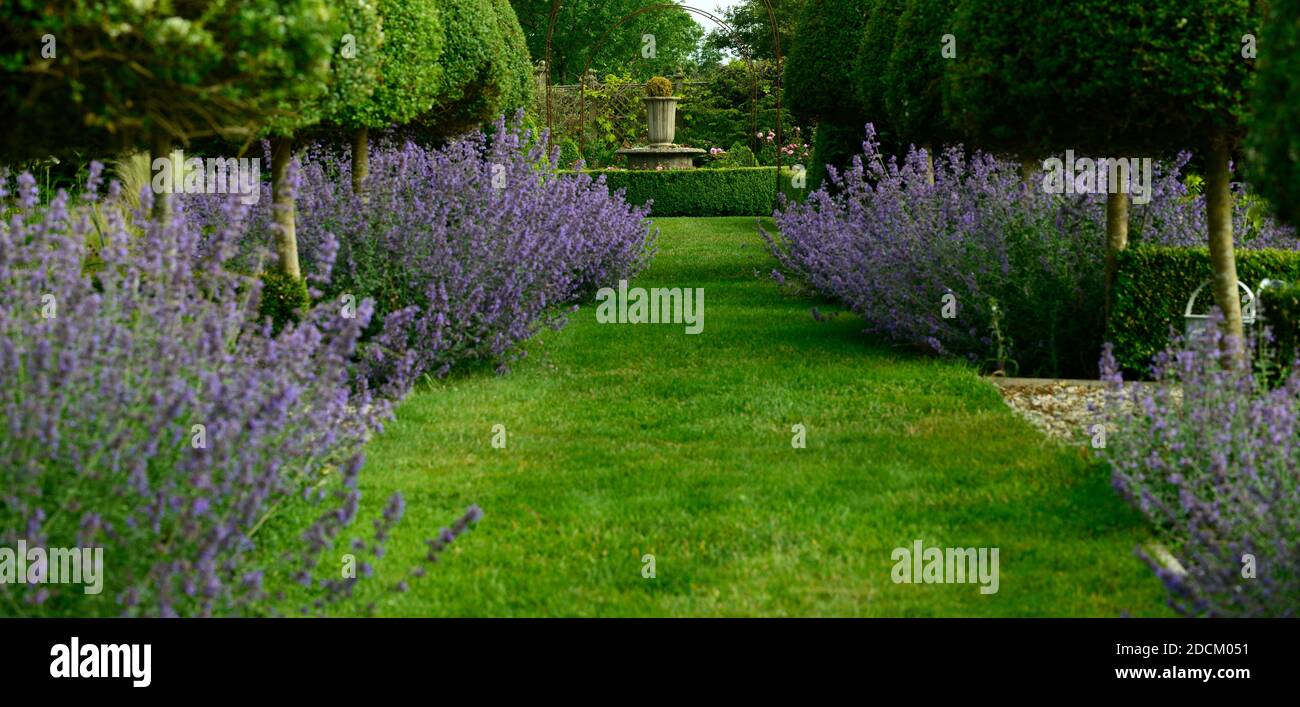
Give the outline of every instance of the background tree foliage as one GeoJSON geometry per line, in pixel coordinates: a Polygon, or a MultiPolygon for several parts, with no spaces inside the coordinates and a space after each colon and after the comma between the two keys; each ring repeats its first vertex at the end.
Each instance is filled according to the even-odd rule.
{"type": "MultiPolygon", "coordinates": [[[[562,0],[552,40],[551,81],[558,84],[577,83],[590,53],[596,51],[592,65],[598,76],[627,73],[643,79],[656,75],[672,76],[691,67],[694,55],[705,31],[686,11],[652,10],[630,20],[611,33],[603,47],[597,48],[597,41],[626,15],[650,5],[663,4],[664,0],[562,0]],[[642,36],[651,33],[655,39],[655,57],[649,58],[642,56],[642,36]]],[[[511,0],[533,60],[544,59],[552,0],[511,0]]]]}
{"type": "MultiPolygon", "coordinates": [[[[703,42],[703,47],[739,57],[744,56],[747,49],[752,52],[753,59],[775,61],[775,44],[767,5],[761,0],[744,0],[723,10],[720,17],[732,28],[734,34],[717,29],[709,31],[703,42]]],[[[772,11],[780,34],[783,53],[788,54],[794,38],[799,16],[808,0],[771,0],[772,11]]],[[[709,9],[708,3],[701,3],[700,8],[709,9]]]]}

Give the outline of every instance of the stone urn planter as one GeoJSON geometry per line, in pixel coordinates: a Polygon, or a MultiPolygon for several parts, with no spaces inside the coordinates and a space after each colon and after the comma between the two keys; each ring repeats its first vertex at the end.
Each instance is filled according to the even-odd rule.
{"type": "Polygon", "coordinates": [[[673,144],[675,136],[675,122],[676,108],[680,98],[676,96],[657,97],[647,95],[644,99],[647,109],[649,140],[650,146],[669,146],[673,144]]]}
{"type": "Polygon", "coordinates": [[[672,94],[672,84],[667,78],[655,77],[647,81],[645,101],[647,110],[649,145],[621,149],[616,153],[626,157],[630,169],[637,170],[692,169],[694,157],[705,152],[701,149],[674,145],[676,107],[681,98],[672,94]]]}

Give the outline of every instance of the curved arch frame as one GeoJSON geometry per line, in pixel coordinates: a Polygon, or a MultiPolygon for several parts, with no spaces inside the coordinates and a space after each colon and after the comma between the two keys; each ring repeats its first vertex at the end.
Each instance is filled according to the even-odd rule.
{"type": "MultiPolygon", "coordinates": [[[[776,175],[773,194],[780,194],[782,161],[780,148],[783,144],[782,129],[782,100],[783,58],[779,31],[770,0],[762,0],[768,15],[769,22],[773,36],[776,59],[775,105],[776,109],[776,175]]],[[[734,30],[720,19],[706,11],[687,6],[667,3],[658,3],[640,8],[622,18],[605,32],[588,53],[582,76],[586,74],[596,54],[603,46],[612,32],[633,18],[652,11],[667,10],[684,10],[708,18],[733,37],[737,36],[734,30]]],[[[553,34],[562,0],[553,0],[547,31],[545,58],[546,123],[548,134],[548,150],[552,147],[550,143],[553,130],[551,93],[552,47],[553,34]]],[[[751,97],[751,135],[756,130],[757,118],[757,73],[753,65],[752,50],[746,46],[745,59],[749,65],[752,80],[751,97]]],[[[580,80],[580,122],[585,126],[585,84],[580,80]]],[[[585,142],[585,135],[580,134],[580,142],[585,142]]]]}

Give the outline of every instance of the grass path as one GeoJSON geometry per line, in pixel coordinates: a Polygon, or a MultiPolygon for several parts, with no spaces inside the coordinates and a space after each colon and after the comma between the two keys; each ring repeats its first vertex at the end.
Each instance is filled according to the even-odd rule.
{"type": "Polygon", "coordinates": [[[1131,551],[1144,537],[1140,521],[1111,492],[1107,471],[1084,460],[1082,451],[1057,448],[1006,410],[994,388],[962,365],[911,356],[870,342],[858,319],[846,313],[820,323],[808,314],[817,301],[789,293],[764,274],[773,267],[749,218],[658,219],[662,231],[657,262],[632,285],[705,288],[705,331],[688,337],[679,325],[598,325],[594,306],[584,306],[565,329],[540,336],[508,375],[462,374],[411,395],[382,436],[370,445],[363,481],[363,517],[372,516],[392,491],[404,492],[408,510],[377,576],[360,595],[385,615],[597,616],[662,615],[1006,616],[1163,614],[1159,585],[1131,551]],[[985,596],[972,584],[894,584],[890,552],[919,538],[928,546],[1000,547],[1000,591],[985,596]],[[481,505],[486,517],[405,593],[380,592],[423,556],[423,542],[472,502],[481,505]],[[506,425],[509,446],[496,450],[490,445],[493,424],[506,425]],[[791,426],[806,425],[807,448],[791,448],[791,426]],[[655,555],[656,578],[643,579],[641,557],[655,555]]]}

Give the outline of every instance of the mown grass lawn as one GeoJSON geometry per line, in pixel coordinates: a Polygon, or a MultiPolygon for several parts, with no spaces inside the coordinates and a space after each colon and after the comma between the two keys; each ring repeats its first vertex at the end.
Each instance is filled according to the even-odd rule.
{"type": "Polygon", "coordinates": [[[818,323],[809,308],[836,309],[783,288],[767,275],[775,264],[764,251],[752,218],[660,219],[660,254],[633,286],[704,287],[706,296],[704,333],[688,337],[680,325],[599,325],[589,304],[566,327],[529,343],[529,356],[503,377],[483,372],[460,374],[410,395],[382,436],[370,444],[363,478],[363,519],[372,518],[392,491],[405,493],[408,510],[375,577],[336,613],[353,614],[372,601],[381,615],[420,616],[952,616],[1101,616],[1165,614],[1159,584],[1132,552],[1145,537],[1141,522],[1111,491],[1107,472],[1076,451],[1052,444],[1005,408],[994,388],[962,365],[918,357],[873,343],[850,313],[818,323]],[[983,596],[973,584],[894,584],[891,551],[917,539],[927,546],[1000,547],[1000,591],[983,596]],[[424,555],[424,542],[473,502],[483,507],[485,518],[404,594],[386,590],[424,555]],[[508,448],[491,447],[494,424],[507,427],[508,448]],[[791,427],[806,425],[807,448],[793,449],[791,427]],[[641,557],[655,555],[656,578],[643,579],[641,557]]]}

